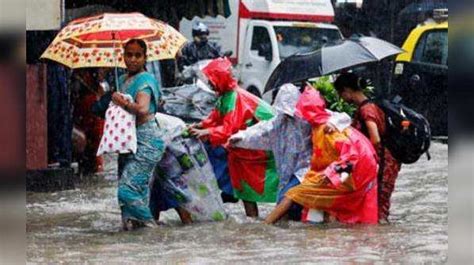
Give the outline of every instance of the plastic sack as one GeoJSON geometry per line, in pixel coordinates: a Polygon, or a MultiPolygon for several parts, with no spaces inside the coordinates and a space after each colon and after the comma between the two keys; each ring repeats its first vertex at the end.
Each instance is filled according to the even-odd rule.
{"type": "MultiPolygon", "coordinates": [[[[137,149],[136,120],[136,116],[128,112],[121,107],[116,105],[112,102],[111,102],[106,112],[104,129],[100,144],[97,153],[97,157],[105,153],[118,153],[123,154],[133,152],[131,153],[136,153],[137,149]]],[[[131,95],[124,95],[128,100],[132,101],[131,95]]]]}
{"type": "Polygon", "coordinates": [[[324,212],[322,211],[317,210],[313,209],[304,208],[302,212],[301,221],[305,223],[316,224],[325,222],[324,221],[324,212]]]}
{"type": "MultiPolygon", "coordinates": [[[[223,220],[227,217],[220,194],[219,187],[203,143],[198,139],[189,137],[185,137],[178,135],[168,144],[162,159],[157,165],[151,187],[151,196],[150,207],[153,212],[162,211],[180,206],[188,211],[194,221],[218,221],[223,220]]],[[[174,129],[169,127],[165,129],[171,131],[174,129]]],[[[178,124],[175,128],[179,128],[178,124]]]]}
{"type": "Polygon", "coordinates": [[[165,146],[171,143],[173,139],[181,135],[184,130],[186,129],[186,125],[183,120],[180,119],[176,117],[158,112],[158,113],[155,114],[155,118],[160,128],[163,131],[161,139],[165,142],[165,146]]]}
{"type": "Polygon", "coordinates": [[[164,111],[168,114],[179,117],[187,121],[201,120],[207,117],[215,105],[217,98],[214,92],[205,84],[199,79],[195,84],[191,84],[175,87],[165,87],[161,88],[164,111]]]}

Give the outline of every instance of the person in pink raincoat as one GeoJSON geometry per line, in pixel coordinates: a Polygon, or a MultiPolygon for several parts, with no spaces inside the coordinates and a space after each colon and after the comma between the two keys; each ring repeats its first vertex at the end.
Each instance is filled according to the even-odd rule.
{"type": "Polygon", "coordinates": [[[377,208],[377,164],[375,151],[369,140],[356,129],[349,127],[341,132],[333,131],[330,135],[324,132],[325,125],[329,119],[330,115],[325,109],[325,102],[318,92],[312,88],[307,88],[301,96],[297,104],[296,115],[308,121],[313,127],[312,135],[313,151],[310,168],[301,184],[296,186],[288,191],[283,200],[265,219],[265,223],[272,224],[281,218],[295,202],[306,208],[323,211],[342,223],[361,223],[374,224],[378,223],[377,208]]]}

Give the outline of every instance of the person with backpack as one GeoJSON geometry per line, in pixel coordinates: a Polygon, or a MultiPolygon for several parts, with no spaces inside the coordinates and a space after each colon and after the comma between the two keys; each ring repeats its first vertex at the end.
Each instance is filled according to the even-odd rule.
{"type": "Polygon", "coordinates": [[[353,120],[353,127],[361,131],[371,142],[377,152],[379,167],[378,179],[379,181],[378,185],[379,189],[378,196],[379,222],[384,223],[388,222],[389,211],[390,207],[390,199],[394,189],[396,180],[398,176],[401,167],[401,163],[396,159],[392,153],[384,144],[384,140],[387,136],[387,125],[384,111],[376,104],[370,100],[364,92],[367,85],[367,81],[353,73],[343,73],[334,81],[334,86],[341,98],[346,102],[355,104],[358,107],[353,120]]]}

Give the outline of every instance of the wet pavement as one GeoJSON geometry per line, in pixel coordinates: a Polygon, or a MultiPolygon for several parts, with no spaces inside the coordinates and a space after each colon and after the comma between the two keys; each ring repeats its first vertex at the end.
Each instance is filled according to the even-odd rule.
{"type": "MultiPolygon", "coordinates": [[[[229,220],[213,223],[200,223],[187,226],[181,225],[177,214],[172,210],[162,214],[163,225],[156,229],[147,229],[130,232],[121,232],[120,214],[116,198],[116,182],[113,177],[99,176],[98,180],[84,185],[74,190],[51,193],[27,193],[27,263],[84,263],[135,263],[139,262],[180,264],[245,263],[304,263],[323,262],[329,264],[345,262],[354,263],[394,262],[406,264],[421,263],[446,263],[448,244],[448,145],[434,142],[431,150],[432,160],[428,161],[423,156],[416,164],[403,166],[392,199],[390,225],[344,225],[335,223],[323,225],[309,225],[296,222],[284,222],[274,226],[263,225],[260,220],[246,218],[241,204],[225,204],[226,209],[230,214],[229,220]]],[[[272,210],[274,204],[259,204],[262,219],[272,210]]]]}

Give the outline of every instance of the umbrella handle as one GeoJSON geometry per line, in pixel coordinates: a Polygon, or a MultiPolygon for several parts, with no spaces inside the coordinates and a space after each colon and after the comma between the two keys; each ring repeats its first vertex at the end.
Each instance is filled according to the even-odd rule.
{"type": "MultiPolygon", "coordinates": [[[[115,67],[114,66],[115,78],[115,91],[117,91],[119,90],[118,73],[117,61],[115,54],[116,42],[114,41],[113,44],[114,63],[115,67]]],[[[112,32],[112,40],[114,40],[115,40],[115,32],[112,32]]]]}
{"type": "Polygon", "coordinates": [[[119,86],[118,77],[118,68],[119,67],[115,66],[115,91],[118,91],[119,86]]]}

